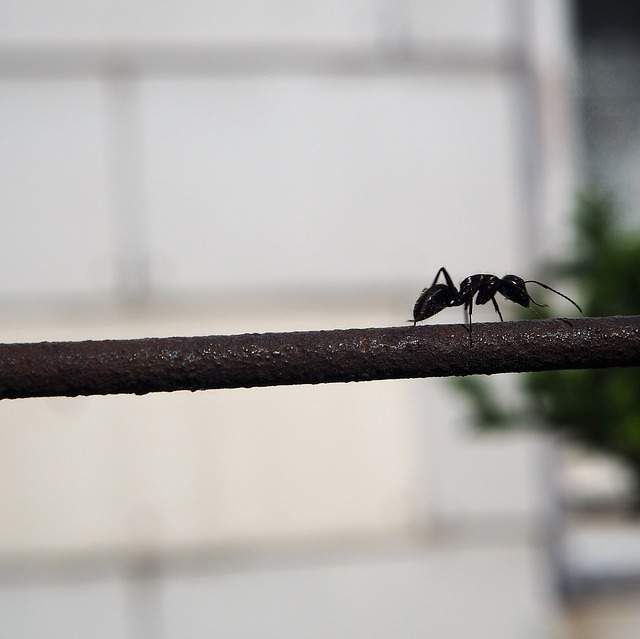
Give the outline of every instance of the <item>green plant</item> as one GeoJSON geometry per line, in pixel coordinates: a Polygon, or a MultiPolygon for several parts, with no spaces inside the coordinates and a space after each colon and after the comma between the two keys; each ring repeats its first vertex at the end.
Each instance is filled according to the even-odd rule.
{"type": "MultiPolygon", "coordinates": [[[[516,405],[508,406],[497,397],[490,381],[472,377],[457,380],[454,386],[471,401],[475,424],[484,429],[510,428],[525,424],[565,434],[577,442],[600,451],[607,452],[625,461],[634,473],[640,496],[640,368],[563,371],[523,374],[521,378],[521,393],[516,405]]],[[[546,276],[573,283],[577,291],[578,300],[587,316],[625,315],[638,313],[640,309],[640,231],[624,227],[611,198],[600,193],[590,193],[580,197],[575,212],[576,238],[573,256],[547,266],[546,276]]]]}

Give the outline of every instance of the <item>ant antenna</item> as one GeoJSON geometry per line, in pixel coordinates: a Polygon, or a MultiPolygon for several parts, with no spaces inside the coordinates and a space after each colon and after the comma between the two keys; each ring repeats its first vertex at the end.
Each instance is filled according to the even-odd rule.
{"type": "MultiPolygon", "coordinates": [[[[531,308],[531,310],[535,315],[537,317],[540,319],[546,319],[542,314],[542,313],[535,308],[531,308]]],[[[544,306],[538,304],[536,305],[539,306],[544,306]]],[[[543,305],[546,306],[548,305],[543,305]]]]}
{"type": "Polygon", "coordinates": [[[537,302],[529,295],[529,300],[535,305],[542,308],[544,307],[545,308],[549,306],[546,304],[541,304],[537,302]]]}
{"type": "Polygon", "coordinates": [[[533,280],[529,280],[524,283],[535,283],[540,286],[557,294],[565,299],[571,303],[582,313],[583,313],[582,309],[577,303],[567,296],[554,289],[549,286],[538,281],[533,280]]]}

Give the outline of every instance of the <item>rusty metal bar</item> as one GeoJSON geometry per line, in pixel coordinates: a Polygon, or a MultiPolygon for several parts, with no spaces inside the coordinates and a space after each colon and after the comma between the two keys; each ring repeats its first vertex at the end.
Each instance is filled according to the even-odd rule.
{"type": "Polygon", "coordinates": [[[640,365],[640,316],[544,320],[476,324],[473,328],[473,345],[464,325],[440,325],[221,336],[153,338],[129,340],[0,344],[0,398],[85,395],[211,389],[375,380],[640,365]]]}

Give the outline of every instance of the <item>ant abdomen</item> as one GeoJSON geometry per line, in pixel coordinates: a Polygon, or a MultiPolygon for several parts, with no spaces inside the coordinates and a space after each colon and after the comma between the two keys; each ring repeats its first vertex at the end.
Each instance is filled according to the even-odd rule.
{"type": "Polygon", "coordinates": [[[419,321],[429,318],[450,306],[453,300],[451,288],[444,284],[436,284],[423,291],[415,303],[413,311],[414,324],[419,321]]]}

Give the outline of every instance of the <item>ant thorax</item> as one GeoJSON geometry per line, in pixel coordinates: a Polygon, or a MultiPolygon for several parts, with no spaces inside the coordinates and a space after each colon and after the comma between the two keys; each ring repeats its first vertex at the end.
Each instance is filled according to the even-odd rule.
{"type": "Polygon", "coordinates": [[[494,297],[499,290],[501,281],[497,276],[490,274],[476,274],[466,278],[461,282],[458,296],[459,304],[463,304],[468,305],[477,293],[476,304],[484,304],[494,297]]]}

